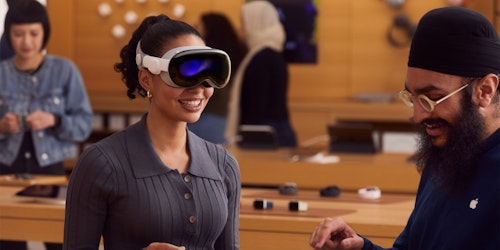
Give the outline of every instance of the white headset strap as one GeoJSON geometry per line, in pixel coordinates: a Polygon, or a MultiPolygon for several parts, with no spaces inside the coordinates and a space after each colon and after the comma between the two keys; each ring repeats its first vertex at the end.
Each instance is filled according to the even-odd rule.
{"type": "Polygon", "coordinates": [[[160,68],[160,65],[168,65],[170,59],[166,59],[163,57],[172,58],[176,54],[183,51],[199,49],[211,49],[207,46],[183,46],[172,49],[166,52],[161,58],[148,55],[143,52],[141,48],[141,41],[139,41],[136,48],[136,63],[139,68],[147,67],[151,72],[151,70],[156,71],[150,73],[158,74],[162,71],[167,71],[167,69],[160,68]]]}
{"type": "Polygon", "coordinates": [[[142,59],[145,55],[142,50],[141,47],[141,41],[139,41],[136,47],[136,63],[138,67],[138,68],[142,68],[143,67],[142,63],[142,59]]]}

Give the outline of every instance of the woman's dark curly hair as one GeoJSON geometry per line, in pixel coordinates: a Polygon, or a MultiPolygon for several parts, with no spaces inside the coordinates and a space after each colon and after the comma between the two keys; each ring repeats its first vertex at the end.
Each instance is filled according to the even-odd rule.
{"type": "Polygon", "coordinates": [[[182,21],[174,20],[163,14],[155,16],[150,16],[145,18],[140,25],[134,32],[128,44],[121,49],[120,54],[121,62],[115,63],[114,70],[122,74],[122,81],[127,85],[127,96],[131,99],[135,99],[137,93],[144,98],[146,95],[146,90],[139,84],[138,74],[139,70],[135,60],[137,44],[141,41],[141,50],[146,54],[157,57],[161,57],[165,53],[164,49],[168,43],[181,36],[192,34],[202,38],[200,34],[193,27],[182,21]]]}

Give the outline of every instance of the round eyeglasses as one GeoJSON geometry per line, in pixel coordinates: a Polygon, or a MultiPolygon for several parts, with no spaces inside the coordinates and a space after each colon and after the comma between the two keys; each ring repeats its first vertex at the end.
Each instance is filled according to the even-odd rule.
{"type": "MultiPolygon", "coordinates": [[[[472,80],[458,89],[443,97],[438,100],[435,101],[426,96],[422,94],[418,95],[416,98],[423,109],[428,112],[432,112],[435,108],[435,106],[444,101],[455,94],[466,88],[471,82],[475,80],[475,79],[472,80]]],[[[407,106],[412,107],[414,106],[414,96],[407,90],[405,89],[401,91],[400,90],[399,95],[400,98],[407,106]]]]}

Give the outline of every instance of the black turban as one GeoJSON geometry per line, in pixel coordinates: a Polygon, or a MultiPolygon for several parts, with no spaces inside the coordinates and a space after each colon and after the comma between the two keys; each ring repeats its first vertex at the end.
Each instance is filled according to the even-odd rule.
{"type": "Polygon", "coordinates": [[[425,69],[447,74],[465,77],[482,77],[489,73],[500,74],[500,43],[497,32],[488,19],[476,12],[462,7],[445,7],[432,10],[423,16],[419,22],[411,44],[408,66],[425,69]]]}

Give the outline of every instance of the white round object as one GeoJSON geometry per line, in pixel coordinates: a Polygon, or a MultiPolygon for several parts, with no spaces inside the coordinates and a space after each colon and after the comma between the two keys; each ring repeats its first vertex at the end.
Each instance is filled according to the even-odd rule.
{"type": "Polygon", "coordinates": [[[159,3],[167,3],[170,1],[168,0],[158,0],[159,3]]]}
{"type": "Polygon", "coordinates": [[[110,15],[112,11],[112,10],[111,6],[107,3],[102,3],[98,5],[98,12],[101,17],[106,17],[110,15]]]}
{"type": "Polygon", "coordinates": [[[135,11],[130,11],[132,10],[128,11],[127,11],[124,16],[124,21],[128,24],[135,24],[137,22],[138,18],[138,16],[135,11]]]}
{"type": "Polygon", "coordinates": [[[113,26],[112,31],[112,35],[116,38],[123,38],[125,36],[126,32],[125,28],[121,25],[119,24],[117,24],[113,26]]]}
{"type": "Polygon", "coordinates": [[[148,0],[136,0],[137,3],[143,4],[148,0]]]}
{"type": "Polygon", "coordinates": [[[370,200],[379,199],[381,196],[381,191],[378,187],[374,186],[371,186],[359,189],[358,190],[358,194],[361,198],[366,199],[372,199],[370,200]]]}
{"type": "Polygon", "coordinates": [[[185,12],[185,8],[184,5],[180,4],[176,4],[173,8],[173,14],[176,18],[180,18],[184,16],[185,12]]]}
{"type": "Polygon", "coordinates": [[[121,4],[125,1],[123,0],[116,0],[115,1],[117,4],[121,4]]]}

